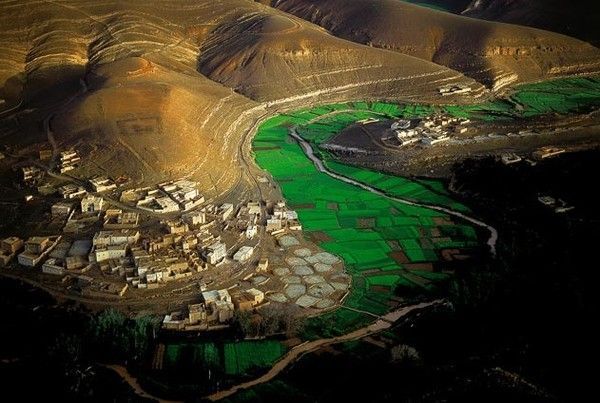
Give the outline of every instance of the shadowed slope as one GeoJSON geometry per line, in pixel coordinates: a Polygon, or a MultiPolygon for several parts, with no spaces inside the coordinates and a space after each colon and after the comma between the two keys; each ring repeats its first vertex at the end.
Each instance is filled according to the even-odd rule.
{"type": "Polygon", "coordinates": [[[597,46],[600,44],[600,3],[596,0],[579,0],[575,2],[566,0],[474,0],[462,14],[467,16],[489,20],[529,26],[561,33],[587,41],[597,46]]]}
{"type": "Polygon", "coordinates": [[[279,0],[271,2],[274,7],[320,25],[340,37],[382,48],[390,49],[444,65],[462,72],[489,86],[499,87],[514,82],[534,81],[552,76],[600,71],[600,51],[589,44],[561,35],[534,29],[467,18],[422,7],[395,0],[355,0],[351,2],[336,0],[313,1],[309,0],[279,0]]]}

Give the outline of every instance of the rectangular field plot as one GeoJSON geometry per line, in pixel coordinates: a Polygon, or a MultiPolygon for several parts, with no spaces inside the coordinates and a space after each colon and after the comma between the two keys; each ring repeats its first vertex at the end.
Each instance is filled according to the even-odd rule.
{"type": "Polygon", "coordinates": [[[314,317],[309,319],[305,325],[302,332],[302,338],[311,340],[326,337],[334,337],[364,327],[373,321],[372,317],[366,314],[349,310],[340,308],[335,311],[314,317]]]}
{"type": "Polygon", "coordinates": [[[254,368],[260,368],[269,367],[285,353],[285,348],[280,342],[271,340],[263,340],[259,341],[243,341],[232,343],[226,343],[224,346],[224,368],[226,373],[234,375],[243,374],[254,368]]]}
{"type": "Polygon", "coordinates": [[[217,344],[209,342],[204,343],[192,343],[170,344],[166,346],[163,365],[166,369],[179,367],[190,368],[203,368],[222,369],[222,357],[221,350],[217,344]]]}
{"type": "Polygon", "coordinates": [[[369,276],[366,278],[369,286],[382,286],[393,287],[400,281],[401,277],[398,275],[375,275],[373,276],[369,276]]]}
{"type": "Polygon", "coordinates": [[[201,368],[224,372],[231,375],[241,375],[258,368],[268,368],[286,352],[285,346],[278,341],[270,340],[260,340],[256,341],[218,342],[205,342],[168,344],[165,349],[164,366],[167,369],[171,368],[188,369],[192,370],[201,368]]]}

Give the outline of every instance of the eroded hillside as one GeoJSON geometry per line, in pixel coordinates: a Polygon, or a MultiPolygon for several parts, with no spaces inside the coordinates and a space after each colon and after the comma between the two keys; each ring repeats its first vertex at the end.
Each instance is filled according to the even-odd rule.
{"type": "Polygon", "coordinates": [[[14,1],[4,1],[0,7],[0,131],[3,143],[52,144],[57,151],[76,145],[87,157],[92,156],[101,172],[131,178],[137,183],[149,183],[172,177],[191,176],[199,181],[208,194],[219,194],[239,183],[244,168],[240,154],[243,141],[262,118],[278,110],[353,99],[380,99],[435,103],[468,103],[485,99],[489,93],[481,83],[499,85],[515,81],[533,80],[554,75],[594,71],[598,63],[598,50],[567,37],[436,13],[394,1],[277,1],[270,5],[248,0],[143,2],[137,1],[14,1]],[[438,90],[448,84],[471,88],[471,92],[442,97],[438,90]]]}
{"type": "Polygon", "coordinates": [[[580,0],[576,2],[564,0],[474,0],[462,13],[467,16],[489,20],[529,26],[561,33],[587,41],[597,46],[600,42],[600,31],[597,26],[600,18],[600,3],[595,0],[580,0]]]}
{"type": "Polygon", "coordinates": [[[434,10],[395,0],[357,0],[350,2],[339,0],[310,1],[306,0],[278,0],[270,2],[273,6],[319,25],[340,37],[379,48],[388,49],[437,63],[462,72],[489,87],[497,89],[505,85],[570,74],[589,73],[600,71],[600,51],[587,43],[566,36],[531,28],[473,19],[434,10]]]}
{"type": "Polygon", "coordinates": [[[457,84],[471,86],[474,90],[470,97],[481,95],[483,88],[472,80],[455,71],[412,57],[380,49],[365,46],[331,36],[323,30],[299,19],[265,9],[260,12],[242,15],[222,25],[211,33],[202,47],[199,62],[200,71],[209,77],[253,99],[273,103],[287,103],[313,99],[317,95],[321,101],[356,97],[371,98],[431,99],[438,96],[437,89],[442,85],[457,84]]]}

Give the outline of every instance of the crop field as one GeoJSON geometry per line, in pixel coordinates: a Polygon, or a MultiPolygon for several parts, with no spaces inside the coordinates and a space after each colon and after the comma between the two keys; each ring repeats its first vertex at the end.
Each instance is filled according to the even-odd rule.
{"type": "Polygon", "coordinates": [[[519,117],[530,117],[553,113],[564,114],[581,111],[600,105],[600,77],[573,77],[565,78],[518,86],[513,94],[506,100],[500,99],[477,105],[455,106],[448,106],[442,107],[445,111],[457,117],[470,118],[485,120],[508,119],[519,117]]]}
{"type": "Polygon", "coordinates": [[[334,337],[346,333],[351,330],[360,328],[366,326],[373,321],[372,316],[361,313],[341,308],[335,311],[321,315],[310,319],[305,326],[302,333],[302,338],[312,340],[322,338],[334,337]]]}
{"type": "Polygon", "coordinates": [[[229,375],[242,375],[258,368],[268,368],[286,352],[285,348],[280,342],[273,340],[261,340],[257,341],[244,341],[219,343],[207,342],[172,344],[166,346],[163,366],[167,368],[181,368],[194,369],[204,368],[225,373],[229,375]]]}
{"type": "MultiPolygon", "coordinates": [[[[422,117],[437,112],[445,112],[458,117],[486,120],[519,118],[552,113],[569,113],[600,104],[600,78],[569,78],[520,86],[510,97],[478,105],[452,106],[401,105],[379,102],[355,102],[327,105],[280,115],[270,119],[261,125],[253,142],[255,157],[259,166],[268,171],[279,184],[290,206],[296,208],[305,231],[325,250],[341,257],[353,279],[351,292],[344,302],[345,306],[377,314],[386,313],[397,286],[427,290],[449,276],[433,271],[414,270],[412,265],[439,262],[441,249],[472,249],[478,245],[476,232],[471,226],[452,220],[449,216],[431,209],[406,205],[343,182],[317,171],[300,147],[287,133],[294,126],[300,135],[313,145],[315,153],[330,170],[374,187],[389,195],[427,204],[445,206],[457,211],[469,212],[468,208],[451,197],[440,181],[403,178],[338,163],[318,145],[360,120],[422,117]]],[[[368,315],[342,309],[311,319],[304,335],[309,338],[326,334],[330,336],[361,326],[370,320],[368,315]]]]}
{"type": "Polygon", "coordinates": [[[247,341],[232,343],[227,343],[224,345],[225,373],[234,375],[243,374],[253,368],[264,368],[269,367],[285,353],[285,348],[281,343],[271,340],[262,340],[260,341],[247,341]]]}
{"type": "MultiPolygon", "coordinates": [[[[452,221],[447,215],[430,209],[407,205],[353,186],[317,171],[300,147],[288,134],[289,127],[295,126],[303,137],[315,145],[326,140],[348,126],[362,119],[423,115],[431,112],[431,108],[378,103],[350,103],[315,108],[277,117],[262,124],[254,141],[254,150],[257,163],[272,174],[281,187],[284,196],[291,206],[296,206],[300,220],[306,233],[324,233],[327,240],[317,242],[323,249],[344,259],[346,269],[353,277],[353,287],[344,304],[349,307],[377,314],[388,312],[396,285],[427,290],[435,281],[445,280],[445,276],[422,276],[403,267],[404,264],[439,261],[439,250],[446,247],[465,248],[477,247],[478,241],[474,230],[460,230],[461,225],[452,221]]],[[[382,190],[388,194],[420,202],[448,206],[459,211],[469,211],[466,207],[451,199],[443,188],[434,181],[421,182],[339,164],[325,154],[320,156],[330,169],[382,190]]],[[[341,309],[310,320],[304,335],[309,338],[319,335],[333,336],[367,323],[371,318],[367,315],[352,311],[341,309]]]]}
{"type": "Polygon", "coordinates": [[[519,91],[510,97],[512,100],[523,107],[521,115],[526,117],[549,113],[556,113],[563,114],[594,106],[600,106],[600,78],[571,78],[540,82],[520,87],[519,91]]]}

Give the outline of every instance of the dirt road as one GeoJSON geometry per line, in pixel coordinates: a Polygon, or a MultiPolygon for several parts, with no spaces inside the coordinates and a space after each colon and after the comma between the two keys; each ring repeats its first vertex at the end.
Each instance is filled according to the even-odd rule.
{"type": "Polygon", "coordinates": [[[118,365],[105,365],[103,366],[112,370],[118,374],[134,391],[137,395],[143,398],[152,399],[157,401],[161,403],[180,403],[180,401],[162,399],[158,397],[152,395],[143,390],[136,378],[131,375],[125,367],[118,365]]]}
{"type": "Polygon", "coordinates": [[[422,309],[443,303],[443,300],[434,300],[436,301],[427,302],[404,307],[389,313],[381,317],[370,325],[338,337],[317,340],[303,343],[293,348],[277,362],[274,365],[267,373],[256,379],[236,385],[229,389],[218,392],[206,397],[212,401],[216,401],[232,395],[239,391],[270,381],[289,366],[306,354],[317,350],[325,346],[359,339],[382,331],[390,328],[394,322],[416,310],[422,309]]]}

